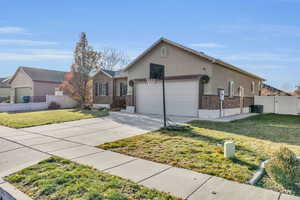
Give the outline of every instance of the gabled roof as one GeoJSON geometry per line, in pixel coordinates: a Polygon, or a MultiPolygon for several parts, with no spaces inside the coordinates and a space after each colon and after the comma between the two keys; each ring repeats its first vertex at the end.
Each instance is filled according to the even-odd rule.
{"type": "Polygon", "coordinates": [[[127,73],[122,70],[115,71],[111,70],[102,69],[101,68],[99,72],[94,75],[94,77],[98,75],[99,73],[100,72],[104,73],[106,75],[111,78],[122,78],[127,77],[127,73]]]}
{"type": "Polygon", "coordinates": [[[115,75],[116,71],[110,70],[102,69],[100,70],[108,74],[112,77],[115,75]]]}
{"type": "Polygon", "coordinates": [[[263,83],[262,86],[264,88],[268,89],[281,93],[283,93],[288,96],[291,96],[291,94],[282,90],[276,88],[267,84],[263,83]]]}
{"type": "Polygon", "coordinates": [[[10,81],[11,83],[12,81],[20,70],[23,70],[33,81],[52,82],[56,83],[60,83],[64,81],[66,72],[53,70],[43,69],[38,68],[26,67],[20,66],[10,81]]]}
{"type": "Polygon", "coordinates": [[[123,70],[126,71],[130,68],[141,59],[148,53],[157,46],[161,43],[163,42],[181,49],[188,52],[205,59],[213,63],[219,64],[220,65],[228,69],[239,72],[248,76],[250,76],[257,79],[265,81],[265,79],[248,72],[239,68],[235,66],[225,62],[219,59],[214,58],[203,53],[190,48],[184,46],[175,42],[169,40],[165,38],[161,38],[153,44],[140,55],[135,59],[128,65],[127,64],[126,68],[123,70]]]}

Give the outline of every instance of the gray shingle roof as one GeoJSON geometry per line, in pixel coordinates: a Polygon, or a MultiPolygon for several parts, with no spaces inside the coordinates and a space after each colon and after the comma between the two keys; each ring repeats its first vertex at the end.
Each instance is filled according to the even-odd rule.
{"type": "Polygon", "coordinates": [[[0,88],[10,88],[9,79],[7,78],[0,78],[0,88]]]}
{"type": "Polygon", "coordinates": [[[43,69],[27,67],[19,67],[23,69],[25,73],[29,75],[33,81],[40,81],[51,82],[55,82],[60,83],[64,81],[64,77],[66,73],[67,72],[60,71],[43,69]]]}
{"type": "Polygon", "coordinates": [[[114,76],[116,72],[116,71],[111,70],[101,69],[101,70],[110,75],[113,77],[114,77],[114,76]]]}

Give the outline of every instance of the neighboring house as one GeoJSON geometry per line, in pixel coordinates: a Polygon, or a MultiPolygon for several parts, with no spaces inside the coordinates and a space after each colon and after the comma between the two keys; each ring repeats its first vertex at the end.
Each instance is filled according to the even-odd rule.
{"type": "Polygon", "coordinates": [[[46,95],[55,95],[55,88],[59,88],[60,84],[64,81],[64,76],[66,72],[51,70],[35,68],[27,67],[19,67],[13,76],[10,81],[11,89],[11,103],[23,103],[23,96],[29,96],[31,97],[30,101],[34,102],[45,101],[46,95]]]}
{"type": "Polygon", "coordinates": [[[101,69],[93,78],[93,101],[94,107],[101,107],[112,108],[116,107],[121,108],[126,108],[127,83],[127,74],[121,71],[114,71],[101,69]]]}
{"type": "Polygon", "coordinates": [[[10,89],[9,78],[0,78],[0,98],[6,98],[10,96],[10,89]]]}
{"type": "Polygon", "coordinates": [[[300,96],[300,86],[296,86],[296,90],[294,92],[293,91],[291,95],[294,96],[300,96]]]}
{"type": "Polygon", "coordinates": [[[291,96],[291,94],[287,92],[283,91],[271,86],[264,83],[262,85],[261,96],[291,96]]]}
{"type": "MultiPolygon", "coordinates": [[[[163,109],[162,104],[162,86],[161,81],[148,84],[151,71],[151,66],[155,66],[159,65],[164,67],[166,80],[166,110],[168,115],[172,115],[215,118],[219,117],[220,109],[219,93],[220,89],[225,89],[225,100],[223,103],[223,111],[224,115],[231,115],[249,111],[249,106],[254,103],[254,96],[260,94],[261,86],[264,79],[225,62],[166,39],[161,38],[139,56],[124,69],[127,73],[128,90],[126,99],[127,111],[134,111],[138,113],[151,114],[162,114],[163,109]],[[206,76],[210,77],[208,83],[203,83],[206,76]]],[[[108,88],[109,92],[106,94],[111,94],[109,85],[108,88]]],[[[111,99],[107,101],[110,103],[111,99]]]]}

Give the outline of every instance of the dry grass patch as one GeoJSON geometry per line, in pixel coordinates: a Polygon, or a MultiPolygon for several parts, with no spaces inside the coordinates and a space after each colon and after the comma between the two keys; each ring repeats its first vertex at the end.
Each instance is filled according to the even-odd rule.
{"type": "Polygon", "coordinates": [[[100,117],[108,115],[108,111],[105,110],[101,111],[97,110],[93,110],[89,111],[89,110],[66,109],[60,109],[62,110],[53,110],[39,111],[31,112],[9,113],[0,113],[0,125],[1,125],[13,128],[22,128],[42,125],[72,121],[97,117],[100,117]]]}
{"type": "Polygon", "coordinates": [[[35,200],[105,200],[128,200],[126,199],[135,200],[150,199],[163,200],[179,200],[179,199],[171,196],[171,195],[141,186],[127,180],[107,174],[87,166],[77,164],[73,162],[56,157],[52,157],[38,164],[20,171],[5,178],[9,182],[28,195],[35,200]]]}

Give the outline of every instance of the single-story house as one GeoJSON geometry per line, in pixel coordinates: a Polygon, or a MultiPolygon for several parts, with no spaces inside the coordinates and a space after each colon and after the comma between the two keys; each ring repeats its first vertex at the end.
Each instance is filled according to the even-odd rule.
{"type": "Polygon", "coordinates": [[[293,96],[290,93],[286,92],[274,87],[264,83],[263,82],[261,92],[261,96],[293,96]]]}
{"type": "Polygon", "coordinates": [[[115,107],[122,108],[126,108],[127,83],[127,74],[122,71],[116,71],[101,69],[93,78],[93,106],[97,108],[102,107],[111,108],[115,107]]]}
{"type": "Polygon", "coordinates": [[[10,96],[10,89],[9,78],[5,77],[7,78],[0,78],[0,98],[6,98],[10,96]]]}
{"type": "MultiPolygon", "coordinates": [[[[223,102],[223,115],[231,115],[249,111],[249,106],[253,104],[255,95],[260,95],[261,87],[262,83],[265,79],[218,59],[212,57],[164,38],[161,38],[147,49],[123,70],[127,77],[127,81],[126,110],[129,112],[135,112],[145,114],[162,114],[163,110],[162,87],[161,81],[150,81],[150,74],[154,73],[155,68],[160,67],[164,70],[165,77],[166,105],[166,111],[168,115],[189,116],[197,117],[216,118],[220,116],[220,101],[219,94],[221,90],[225,90],[225,98],[223,102]]],[[[99,95],[109,95],[110,91],[105,93],[104,91],[114,88],[116,84],[113,85],[106,81],[108,89],[101,89],[102,93],[99,95]]],[[[105,102],[103,98],[98,98],[97,105],[105,102]]],[[[112,104],[113,98],[106,102],[112,104]]],[[[126,81],[125,76],[122,81],[126,81]]],[[[94,88],[99,87],[94,84],[94,88]]]]}
{"type": "Polygon", "coordinates": [[[35,102],[45,101],[46,95],[54,95],[56,88],[59,88],[60,84],[64,81],[64,77],[66,72],[44,69],[34,68],[30,67],[26,67],[20,66],[17,70],[13,76],[10,81],[11,89],[11,103],[23,103],[23,96],[28,96],[31,98],[30,101],[35,102]]]}

